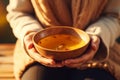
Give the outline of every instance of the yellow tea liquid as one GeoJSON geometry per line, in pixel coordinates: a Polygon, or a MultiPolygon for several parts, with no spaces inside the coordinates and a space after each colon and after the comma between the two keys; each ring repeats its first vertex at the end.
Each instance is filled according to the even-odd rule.
{"type": "Polygon", "coordinates": [[[55,34],[57,35],[52,35],[44,38],[39,41],[38,44],[39,45],[46,48],[54,50],[72,50],[82,47],[84,44],[85,46],[85,41],[84,41],[80,38],[70,35],[64,34],[55,34]]]}

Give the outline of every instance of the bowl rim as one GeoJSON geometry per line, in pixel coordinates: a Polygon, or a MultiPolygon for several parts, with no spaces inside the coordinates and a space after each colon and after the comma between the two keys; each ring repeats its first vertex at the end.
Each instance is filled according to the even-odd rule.
{"type": "Polygon", "coordinates": [[[36,48],[35,45],[36,46],[47,51],[51,51],[60,52],[69,52],[77,50],[84,47],[84,46],[89,45],[90,41],[90,37],[86,32],[81,29],[75,27],[67,26],[52,26],[48,28],[45,28],[35,33],[32,38],[32,42],[33,42],[35,48],[36,48]],[[51,29],[52,28],[66,28],[78,30],[85,34],[86,34],[86,35],[88,38],[88,40],[85,44],[85,45],[79,48],[78,48],[71,50],[56,50],[43,47],[38,45],[34,40],[35,37],[39,32],[44,31],[47,29],[51,29]]]}

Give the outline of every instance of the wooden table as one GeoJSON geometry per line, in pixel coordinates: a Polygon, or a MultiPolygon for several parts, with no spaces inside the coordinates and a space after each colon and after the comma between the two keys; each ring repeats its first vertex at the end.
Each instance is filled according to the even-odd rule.
{"type": "Polygon", "coordinates": [[[15,80],[13,73],[13,53],[14,47],[15,45],[11,43],[6,44],[8,43],[4,44],[0,44],[0,80],[15,80]]]}

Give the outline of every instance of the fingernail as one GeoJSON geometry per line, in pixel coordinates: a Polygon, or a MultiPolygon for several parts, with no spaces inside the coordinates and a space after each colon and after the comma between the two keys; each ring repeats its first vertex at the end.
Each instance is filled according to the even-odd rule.
{"type": "Polygon", "coordinates": [[[65,64],[70,64],[70,62],[69,61],[65,61],[65,64]]]}
{"type": "Polygon", "coordinates": [[[92,49],[95,50],[96,50],[96,44],[92,44],[92,49]]]}

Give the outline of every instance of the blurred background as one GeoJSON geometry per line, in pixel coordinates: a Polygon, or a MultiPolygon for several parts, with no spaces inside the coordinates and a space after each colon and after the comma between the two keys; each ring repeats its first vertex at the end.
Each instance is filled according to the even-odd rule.
{"type": "Polygon", "coordinates": [[[0,43],[15,43],[16,39],[12,32],[12,30],[9,24],[6,19],[6,13],[7,15],[6,6],[8,5],[9,1],[7,0],[0,0],[0,43]]]}

